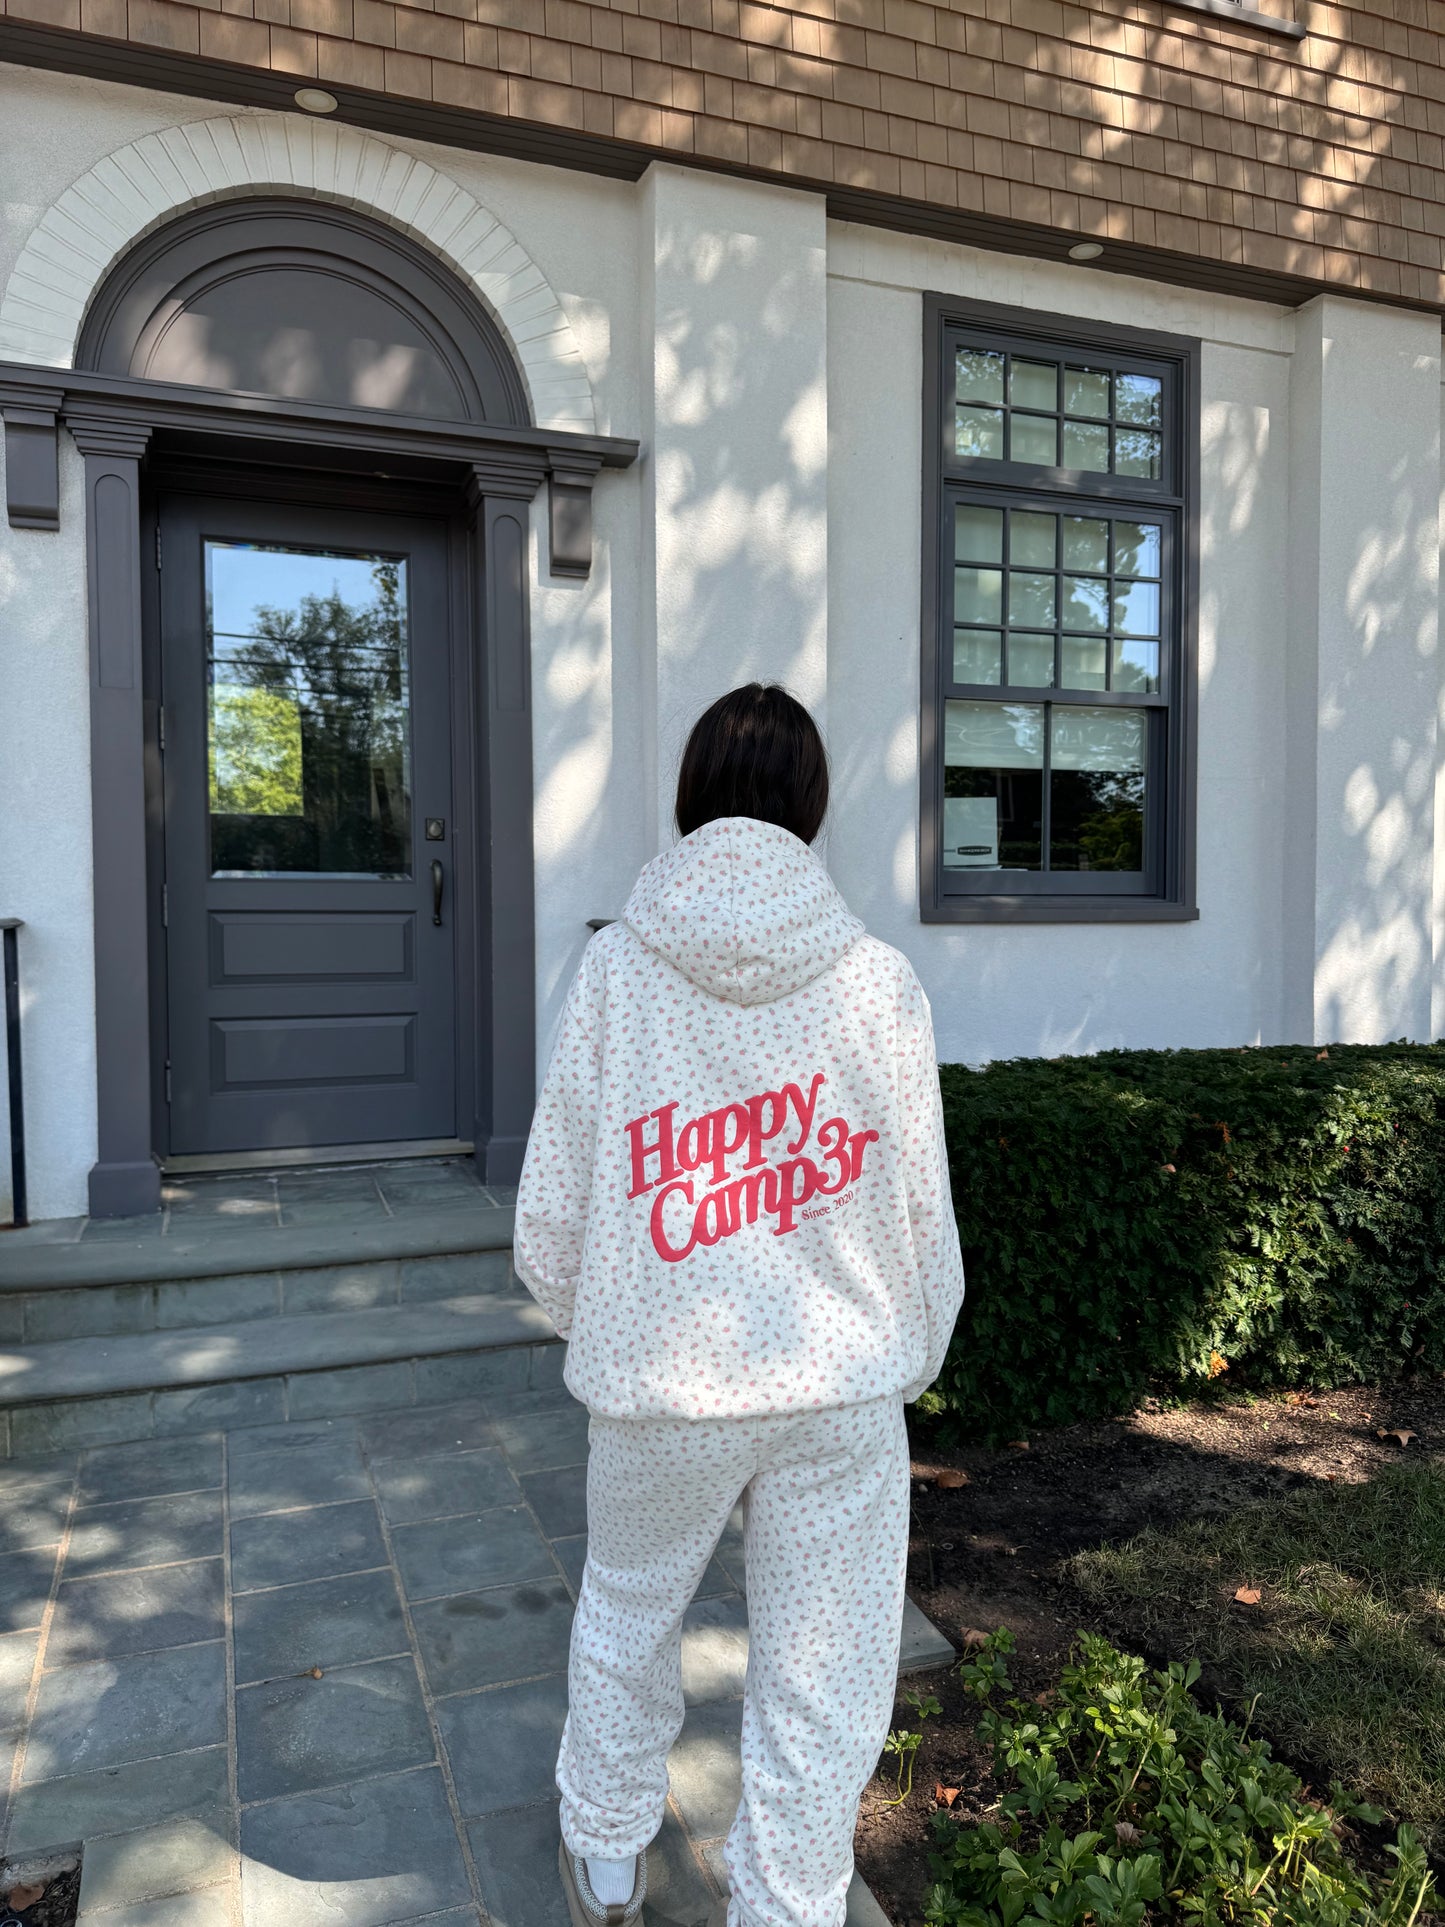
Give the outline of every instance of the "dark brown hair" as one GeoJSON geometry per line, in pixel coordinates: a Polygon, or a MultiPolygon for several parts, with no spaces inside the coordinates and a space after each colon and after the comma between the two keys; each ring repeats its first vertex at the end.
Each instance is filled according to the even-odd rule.
{"type": "Polygon", "coordinates": [[[777,825],[810,845],[820,830],[828,806],[829,782],[827,756],[819,731],[807,709],[781,685],[750,682],[716,700],[694,724],[682,757],[677,785],[676,822],[683,837],[718,817],[747,816],[777,825]]]}

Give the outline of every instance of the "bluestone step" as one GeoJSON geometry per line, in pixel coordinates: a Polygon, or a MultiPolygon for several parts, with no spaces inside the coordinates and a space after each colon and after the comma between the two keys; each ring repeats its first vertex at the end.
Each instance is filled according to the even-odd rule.
{"type": "Polygon", "coordinates": [[[247,1268],[235,1272],[150,1282],[92,1283],[63,1289],[58,1280],[43,1288],[0,1291],[0,1346],[237,1324],[258,1319],[325,1311],[348,1311],[484,1292],[518,1292],[508,1250],[490,1248],[394,1258],[361,1258],[350,1263],[277,1269],[247,1268]]]}
{"type": "Polygon", "coordinates": [[[0,1351],[0,1406],[171,1387],[189,1387],[397,1359],[541,1342],[556,1337],[550,1320],[531,1297],[519,1294],[477,1293],[437,1301],[267,1319],[195,1329],[64,1339],[0,1351]]]}
{"type": "Polygon", "coordinates": [[[164,1236],[154,1221],[118,1221],[111,1227],[88,1227],[81,1233],[50,1223],[7,1235],[0,1243],[0,1293],[179,1280],[510,1248],[515,1215],[512,1204],[468,1203],[396,1215],[288,1224],[189,1224],[164,1236]]]}

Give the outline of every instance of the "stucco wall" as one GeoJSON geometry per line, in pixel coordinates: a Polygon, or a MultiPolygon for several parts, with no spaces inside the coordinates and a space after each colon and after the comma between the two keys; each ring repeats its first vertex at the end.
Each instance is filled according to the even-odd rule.
{"type": "MultiPolygon", "coordinates": [[[[941,1056],[960,1059],[1129,1045],[1242,1044],[1304,1034],[1335,1012],[1360,1034],[1428,1033],[1419,957],[1403,1002],[1389,988],[1399,946],[1360,950],[1361,985],[1336,946],[1332,1002],[1317,1010],[1324,932],[1340,901],[1363,928],[1403,886],[1412,941],[1431,929],[1430,777],[1436,769],[1438,408],[1399,405],[1439,385],[1429,320],[1346,302],[1303,314],[824,221],[818,197],[661,166],[636,185],[411,144],[506,223],[556,289],[591,379],[599,430],[645,437],[642,461],[598,481],[593,572],[582,584],[547,577],[542,502],[532,518],[539,1058],[544,1063],[591,916],[618,914],[637,869],[667,835],[667,806],[681,735],[705,700],[748,674],[783,676],[825,716],[837,780],[827,853],[842,890],[874,931],[912,956],[934,1005],[941,1056]],[[1203,340],[1198,923],[938,927],[918,922],[917,786],[923,290],[1199,336],[1203,340]],[[1369,757],[1404,774],[1370,805],[1349,752],[1366,716],[1369,757]],[[1366,512],[1395,466],[1407,480],[1392,509],[1400,542],[1366,512]],[[1379,867],[1398,818],[1405,861],[1379,867]]],[[[87,700],[79,459],[63,437],[64,520],[60,534],[0,530],[0,910],[26,917],[27,1073],[35,1216],[81,1211],[94,1139],[87,700]]],[[[44,207],[101,157],[145,133],[229,109],[133,89],[0,67],[0,286],[44,207]]],[[[1434,914],[1437,1013],[1444,1003],[1439,909],[1434,914]]]]}

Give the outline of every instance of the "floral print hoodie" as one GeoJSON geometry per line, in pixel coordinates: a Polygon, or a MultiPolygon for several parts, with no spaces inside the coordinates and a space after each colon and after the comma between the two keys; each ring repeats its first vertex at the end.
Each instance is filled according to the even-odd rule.
{"type": "Polygon", "coordinates": [[[517,1199],[514,1262],[518,1274],[569,1341],[565,1383],[592,1411],[616,1418],[751,1416],[841,1406],[897,1392],[914,1399],[938,1374],[963,1294],[962,1263],[951,1198],[930,1006],[907,959],[863,931],[809,847],[783,829],[749,817],[711,821],[645,866],[620,921],[592,938],[573,984],[535,1115],[517,1199]]]}

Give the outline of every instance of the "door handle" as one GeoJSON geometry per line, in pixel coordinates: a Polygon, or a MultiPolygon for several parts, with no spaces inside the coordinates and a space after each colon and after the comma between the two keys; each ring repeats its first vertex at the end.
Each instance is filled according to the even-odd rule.
{"type": "Polygon", "coordinates": [[[440,926],[442,922],[443,878],[443,867],[440,860],[433,860],[431,864],[433,922],[434,926],[440,926]]]}

